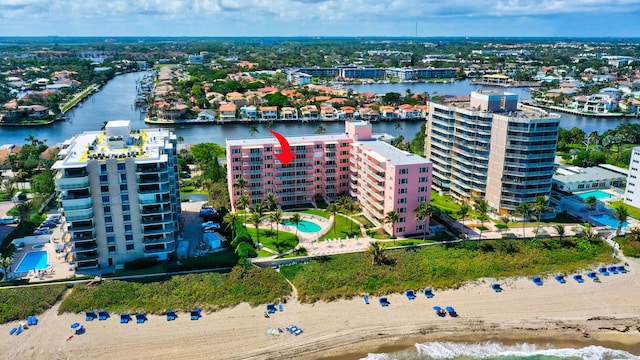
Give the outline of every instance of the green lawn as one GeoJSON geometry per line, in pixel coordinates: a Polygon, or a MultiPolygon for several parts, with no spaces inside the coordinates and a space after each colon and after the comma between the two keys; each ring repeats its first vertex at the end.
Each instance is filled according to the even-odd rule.
{"type": "Polygon", "coordinates": [[[614,208],[620,206],[622,206],[626,208],[628,212],[629,216],[633,217],[632,218],[640,220],[640,209],[624,203],[621,199],[618,201],[612,202],[607,205],[610,208],[614,208]]]}
{"type": "Polygon", "coordinates": [[[351,221],[340,214],[336,214],[335,232],[333,228],[322,237],[319,240],[339,238],[344,238],[347,236],[352,237],[355,235],[362,237],[362,233],[361,232],[358,224],[354,222],[350,231],[350,225],[351,221]]]}
{"type": "MultiPolygon", "coordinates": [[[[274,230],[266,229],[260,229],[260,236],[259,240],[263,246],[278,252],[285,252],[294,248],[299,243],[295,235],[296,234],[286,232],[281,229],[278,232],[278,238],[276,241],[276,229],[274,225],[274,230]]],[[[247,227],[247,231],[254,241],[258,240],[255,227],[248,224],[247,227]]]]}
{"type": "MultiPolygon", "coordinates": [[[[437,192],[433,191],[431,193],[431,204],[435,206],[445,213],[453,218],[458,219],[457,212],[460,208],[460,205],[455,202],[451,200],[446,196],[440,196],[437,192]]],[[[469,218],[474,215],[470,214],[466,216],[469,218]]]]}
{"type": "Polygon", "coordinates": [[[307,209],[309,210],[299,211],[301,213],[305,213],[320,216],[324,218],[329,218],[331,214],[330,214],[324,210],[320,209],[307,209]]]}

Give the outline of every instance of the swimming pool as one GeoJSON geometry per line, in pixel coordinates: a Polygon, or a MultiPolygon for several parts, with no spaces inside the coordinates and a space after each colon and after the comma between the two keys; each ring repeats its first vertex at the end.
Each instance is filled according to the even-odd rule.
{"type": "Polygon", "coordinates": [[[31,248],[34,249],[40,249],[44,248],[45,245],[43,244],[39,244],[35,245],[31,248]]]}
{"type": "Polygon", "coordinates": [[[608,199],[614,197],[614,195],[604,191],[600,190],[591,190],[593,191],[589,191],[576,194],[576,195],[584,200],[586,200],[588,197],[593,196],[598,200],[604,199],[608,199]]]}
{"type": "MultiPolygon", "coordinates": [[[[319,232],[322,228],[317,224],[316,223],[304,220],[301,220],[297,227],[300,232],[311,233],[315,232],[319,232]]],[[[286,220],[282,222],[283,225],[294,226],[296,226],[294,224],[289,221],[286,220]]]]}
{"type": "Polygon", "coordinates": [[[43,270],[47,268],[49,260],[49,256],[46,251],[29,251],[22,259],[22,260],[16,269],[17,273],[23,272],[27,272],[30,270],[43,270]]]}
{"type": "MultiPolygon", "coordinates": [[[[613,228],[617,228],[618,226],[618,220],[610,215],[608,214],[597,214],[599,215],[595,215],[591,216],[591,220],[596,223],[601,225],[608,226],[613,228]]],[[[629,225],[626,221],[622,223],[622,228],[629,228],[629,225]]]]}

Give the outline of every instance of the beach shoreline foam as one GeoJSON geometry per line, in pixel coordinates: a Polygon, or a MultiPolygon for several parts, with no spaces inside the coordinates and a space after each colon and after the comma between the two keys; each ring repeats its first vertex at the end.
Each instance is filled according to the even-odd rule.
{"type": "Polygon", "coordinates": [[[188,314],[180,313],[178,319],[168,322],[164,316],[149,315],[146,323],[119,324],[117,313],[105,321],[84,322],[84,314],[57,314],[57,305],[40,316],[39,324],[31,327],[18,336],[8,336],[9,330],[18,322],[0,325],[0,349],[6,358],[33,359],[37,358],[56,359],[84,358],[99,359],[285,359],[353,359],[366,358],[367,354],[415,348],[416,343],[443,341],[474,343],[491,341],[502,344],[528,343],[543,346],[550,344],[557,348],[577,348],[595,345],[627,351],[640,356],[640,260],[632,259],[629,273],[603,277],[600,283],[589,281],[579,284],[571,279],[565,284],[558,284],[550,273],[543,277],[544,286],[537,286],[526,278],[501,279],[503,292],[497,293],[489,288],[494,279],[480,279],[455,290],[434,291],[435,297],[429,300],[420,293],[415,300],[409,300],[402,294],[392,294],[387,297],[392,305],[382,308],[374,296],[368,306],[360,298],[305,304],[290,299],[281,311],[264,318],[264,307],[251,308],[247,303],[204,315],[200,320],[190,321],[188,314]],[[297,337],[284,331],[281,335],[268,334],[267,330],[287,327],[293,323],[305,331],[297,337]],[[455,307],[459,317],[438,317],[432,309],[434,305],[455,307]],[[68,325],[79,321],[86,327],[86,333],[67,340],[71,333],[68,325]],[[583,336],[582,329],[589,333],[588,337],[583,336]]]}

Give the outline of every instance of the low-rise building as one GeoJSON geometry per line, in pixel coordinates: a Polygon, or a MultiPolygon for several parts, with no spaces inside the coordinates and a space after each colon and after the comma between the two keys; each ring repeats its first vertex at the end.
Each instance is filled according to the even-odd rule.
{"type": "Polygon", "coordinates": [[[612,187],[620,187],[625,183],[626,179],[625,175],[599,167],[589,167],[585,168],[577,167],[563,167],[558,168],[552,178],[552,188],[570,193],[590,190],[603,189],[608,189],[612,187]]]}

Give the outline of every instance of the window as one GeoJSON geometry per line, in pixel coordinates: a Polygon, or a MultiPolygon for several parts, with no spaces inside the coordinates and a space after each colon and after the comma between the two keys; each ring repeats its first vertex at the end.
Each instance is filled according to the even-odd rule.
{"type": "Polygon", "coordinates": [[[112,217],[110,216],[105,216],[104,219],[105,219],[105,223],[109,224],[113,222],[112,217]]]}
{"type": "Polygon", "coordinates": [[[418,190],[418,192],[427,192],[429,191],[428,187],[419,187],[418,190]]]}
{"type": "Polygon", "coordinates": [[[398,190],[398,194],[406,194],[408,192],[407,188],[401,188],[398,190]]]}
{"type": "Polygon", "coordinates": [[[106,204],[109,204],[110,202],[110,196],[102,196],[102,202],[106,204]]]}
{"type": "Polygon", "coordinates": [[[132,226],[131,224],[128,224],[124,225],[125,232],[126,231],[130,231],[132,230],[132,226]]]}
{"type": "Polygon", "coordinates": [[[419,173],[428,173],[428,167],[422,167],[419,169],[419,173]]]}
{"type": "Polygon", "coordinates": [[[122,205],[122,210],[125,212],[130,211],[130,206],[125,204],[126,205],[122,205]]]}
{"type": "Polygon", "coordinates": [[[134,250],[134,244],[127,244],[126,246],[126,250],[134,250]]]}
{"type": "Polygon", "coordinates": [[[108,181],[108,176],[106,175],[100,175],[99,179],[101,183],[107,183],[108,181]]]}
{"type": "Polygon", "coordinates": [[[241,153],[241,149],[240,148],[236,148],[232,150],[232,153],[235,154],[239,154],[241,153]]]}
{"type": "Polygon", "coordinates": [[[396,228],[396,233],[403,233],[405,231],[405,227],[400,227],[396,228]]]}
{"type": "Polygon", "coordinates": [[[122,182],[126,182],[127,179],[126,174],[122,173],[124,174],[120,174],[120,181],[122,182]]]}
{"type": "Polygon", "coordinates": [[[403,204],[407,203],[407,198],[399,198],[398,200],[398,204],[403,204]]]}
{"type": "Polygon", "coordinates": [[[429,182],[428,181],[429,178],[427,177],[420,177],[418,182],[421,183],[429,182]]]}
{"type": "Polygon", "coordinates": [[[100,164],[100,172],[101,174],[105,174],[107,172],[107,168],[106,164],[100,164]]]}
{"type": "Polygon", "coordinates": [[[121,184],[120,186],[120,190],[123,191],[127,191],[128,189],[128,188],[127,184],[121,184]]]}
{"type": "Polygon", "coordinates": [[[109,246],[108,249],[109,253],[115,253],[116,251],[116,246],[109,246]]]}
{"type": "Polygon", "coordinates": [[[118,163],[117,166],[118,171],[124,171],[125,169],[125,163],[118,163]]]}
{"type": "Polygon", "coordinates": [[[399,223],[403,223],[406,222],[406,217],[399,217],[398,220],[399,223]]]}
{"type": "Polygon", "coordinates": [[[109,233],[113,233],[114,229],[113,226],[106,226],[105,229],[106,232],[109,233]]]}
{"type": "Polygon", "coordinates": [[[423,203],[421,202],[426,202],[426,198],[425,196],[422,196],[418,197],[418,202],[423,203]]]}
{"type": "Polygon", "coordinates": [[[420,231],[424,230],[424,226],[422,223],[421,225],[417,225],[416,227],[416,231],[420,231]]]}
{"type": "Polygon", "coordinates": [[[129,200],[129,196],[127,194],[123,194],[122,196],[121,194],[121,200],[124,204],[124,202],[128,202],[129,200]]]}
{"type": "Polygon", "coordinates": [[[128,241],[133,241],[133,235],[131,234],[126,234],[125,236],[125,240],[128,241]]]}
{"type": "Polygon", "coordinates": [[[111,209],[110,206],[104,206],[104,212],[105,214],[109,214],[111,213],[111,209]]]}
{"type": "Polygon", "coordinates": [[[409,173],[408,169],[404,168],[402,169],[400,169],[399,172],[400,175],[405,175],[409,173]]]}
{"type": "Polygon", "coordinates": [[[111,236],[107,236],[107,242],[110,243],[115,243],[115,236],[109,235],[111,236]]]}
{"type": "Polygon", "coordinates": [[[131,215],[125,214],[127,215],[123,215],[123,221],[131,221],[131,215]]]}
{"type": "Polygon", "coordinates": [[[408,179],[406,178],[401,178],[398,183],[401,184],[406,184],[408,183],[408,179]]]}
{"type": "Polygon", "coordinates": [[[107,193],[109,192],[109,188],[108,185],[104,185],[99,188],[101,188],[101,192],[103,193],[107,193]]]}
{"type": "Polygon", "coordinates": [[[398,208],[398,213],[404,213],[406,212],[406,208],[402,207],[403,208],[398,208]]]}

